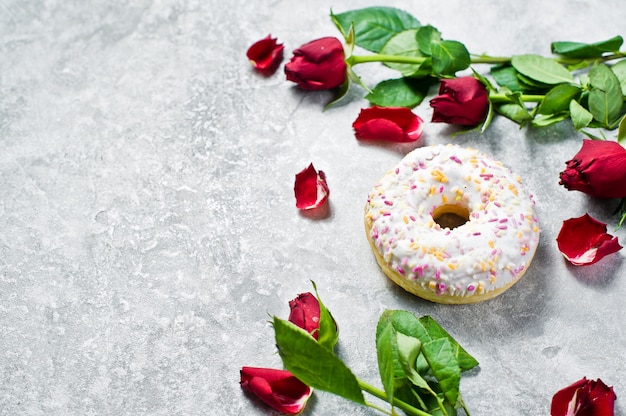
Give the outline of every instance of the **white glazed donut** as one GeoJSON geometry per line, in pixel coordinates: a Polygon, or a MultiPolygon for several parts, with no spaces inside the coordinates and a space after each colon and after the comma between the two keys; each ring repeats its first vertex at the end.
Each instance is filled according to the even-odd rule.
{"type": "Polygon", "coordinates": [[[367,235],[378,262],[385,274],[404,289],[422,298],[439,303],[475,303],[495,297],[516,283],[530,264],[537,247],[540,233],[532,197],[526,193],[519,178],[499,162],[476,150],[462,148],[455,145],[437,145],[416,149],[408,154],[397,166],[385,174],[370,192],[365,209],[365,223],[367,235]]]}

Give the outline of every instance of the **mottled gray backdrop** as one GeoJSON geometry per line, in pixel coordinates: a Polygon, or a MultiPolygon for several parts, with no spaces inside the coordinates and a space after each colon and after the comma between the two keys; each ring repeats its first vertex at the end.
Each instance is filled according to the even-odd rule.
{"type": "MultiPolygon", "coordinates": [[[[555,391],[585,376],[616,386],[618,415],[626,407],[625,251],[584,269],[566,265],[554,241],[563,220],[588,213],[610,224],[608,229],[626,243],[626,229],[615,232],[614,201],[595,201],[557,185],[565,161],[578,151],[582,137],[566,123],[543,129],[523,129],[499,117],[486,132],[452,136],[456,129],[429,123],[432,112],[426,101],[414,111],[426,120],[424,143],[457,143],[490,152],[520,174],[535,197],[543,233],[535,261],[521,282],[496,300],[472,306],[443,306],[422,301],[397,288],[380,273],[363,232],[362,210],[369,188],[413,146],[364,144],[355,140],[350,126],[365,102],[358,86],[341,106],[322,112],[330,92],[303,93],[285,80],[281,70],[269,78],[254,73],[244,54],[249,45],[270,33],[284,42],[286,59],[297,46],[317,37],[338,35],[328,13],[386,3],[409,11],[423,23],[435,25],[446,39],[462,40],[471,52],[504,55],[529,52],[548,55],[551,40],[599,41],[626,32],[626,8],[621,0],[439,1],[230,1],[170,0],[56,1],[0,0],[0,415],[269,415],[273,413],[239,388],[240,366],[281,367],[268,317],[288,315],[288,301],[317,283],[320,295],[337,319],[341,330],[338,354],[360,378],[379,386],[373,333],[380,313],[387,307],[432,315],[480,361],[480,368],[463,377],[460,389],[472,415],[547,415],[555,391]],[[311,162],[326,172],[331,192],[328,215],[303,215],[294,207],[293,176],[311,162]]],[[[303,415],[373,415],[377,413],[324,392],[316,392],[303,415]]],[[[355,68],[370,87],[392,74],[376,64],[355,68]]]]}

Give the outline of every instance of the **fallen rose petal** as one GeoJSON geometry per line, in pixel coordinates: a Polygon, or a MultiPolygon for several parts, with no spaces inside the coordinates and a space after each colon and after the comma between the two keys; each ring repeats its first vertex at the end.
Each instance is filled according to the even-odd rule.
{"type": "Polygon", "coordinates": [[[294,299],[289,302],[290,312],[288,320],[308,332],[317,340],[318,336],[320,319],[320,306],[318,300],[312,293],[309,292],[300,294],[294,299]]]}
{"type": "Polygon", "coordinates": [[[312,389],[303,383],[288,371],[284,370],[266,368],[250,367],[242,367],[240,374],[240,384],[242,388],[253,393],[266,404],[276,410],[286,414],[296,414],[302,411],[312,393],[312,389]]]}
{"type": "Polygon", "coordinates": [[[361,140],[377,140],[395,142],[413,142],[419,139],[422,133],[423,125],[423,120],[409,109],[400,107],[384,107],[374,106],[361,110],[357,118],[352,125],[356,137],[361,140]]]}
{"type": "Polygon", "coordinates": [[[294,190],[296,201],[296,207],[300,209],[313,209],[321,206],[327,201],[329,194],[329,190],[324,172],[320,170],[319,173],[314,167],[312,162],[307,168],[296,174],[295,181],[294,190]]]}
{"type": "Polygon", "coordinates": [[[596,381],[588,380],[584,376],[582,379],[559,391],[553,396],[551,404],[551,416],[614,416],[614,404],[616,397],[612,387],[608,387],[602,380],[598,379],[596,381]]]}
{"type": "Polygon", "coordinates": [[[247,57],[256,69],[263,72],[272,72],[276,70],[283,58],[283,52],[284,48],[283,44],[278,44],[276,38],[272,38],[269,34],[267,37],[256,42],[247,50],[247,57]]]}
{"type": "Polygon", "coordinates": [[[559,250],[568,261],[575,265],[589,265],[595,263],[607,255],[617,252],[623,247],[619,245],[617,238],[606,233],[607,228],[605,224],[586,214],[581,217],[568,219],[564,221],[561,229],[556,239],[559,250]]]}
{"type": "Polygon", "coordinates": [[[585,139],[579,152],[566,162],[566,169],[560,173],[560,184],[569,190],[577,190],[597,198],[626,198],[626,149],[616,142],[605,140],[593,140],[585,139]]]}

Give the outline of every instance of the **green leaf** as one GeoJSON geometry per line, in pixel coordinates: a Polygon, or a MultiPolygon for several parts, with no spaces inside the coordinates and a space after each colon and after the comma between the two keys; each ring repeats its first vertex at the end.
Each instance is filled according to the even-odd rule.
{"type": "Polygon", "coordinates": [[[539,114],[548,115],[569,110],[570,101],[577,99],[581,93],[581,89],[575,85],[567,84],[558,84],[547,93],[539,105],[537,111],[539,114]]]}
{"type": "Polygon", "coordinates": [[[522,126],[528,121],[532,120],[532,116],[526,108],[515,103],[507,103],[501,104],[497,103],[499,104],[494,105],[495,110],[500,114],[519,124],[522,126]]]}
{"type": "Polygon", "coordinates": [[[348,33],[350,25],[354,25],[356,40],[356,45],[375,53],[379,52],[388,40],[396,34],[408,29],[417,28],[421,26],[419,21],[407,12],[391,7],[369,7],[367,8],[353,10],[331,16],[343,33],[348,33]]]}
{"type": "Polygon", "coordinates": [[[461,369],[457,360],[449,339],[445,338],[439,338],[422,345],[422,351],[429,364],[434,376],[438,381],[446,398],[450,404],[455,404],[458,400],[461,373],[461,369]]]}
{"type": "Polygon", "coordinates": [[[623,102],[623,98],[620,83],[615,74],[609,67],[604,64],[596,64],[591,69],[589,73],[589,80],[591,87],[588,98],[588,102],[589,110],[594,117],[603,127],[610,128],[615,127],[614,125],[619,119],[623,102]]]}
{"type": "Polygon", "coordinates": [[[313,388],[329,392],[360,404],[366,404],[357,379],[346,365],[329,350],[321,345],[305,331],[290,322],[274,317],[273,322],[277,347],[285,368],[304,383],[313,388]]]}
{"type": "Polygon", "coordinates": [[[495,81],[498,85],[502,87],[506,87],[512,91],[518,91],[523,92],[527,90],[527,87],[519,82],[518,77],[518,73],[516,69],[511,66],[495,66],[491,68],[490,72],[495,81]]]}
{"type": "Polygon", "coordinates": [[[592,43],[586,43],[562,41],[551,43],[551,49],[552,53],[571,58],[579,58],[584,59],[601,57],[606,52],[618,52],[623,42],[623,38],[620,36],[616,36],[603,41],[592,43]]]}
{"type": "Polygon", "coordinates": [[[431,44],[433,75],[453,75],[458,71],[468,68],[471,62],[469,53],[464,45],[458,41],[444,40],[440,42],[435,42],[431,44]]]}
{"type": "Polygon", "coordinates": [[[531,122],[531,125],[535,127],[544,127],[555,124],[559,122],[563,121],[569,118],[569,112],[558,112],[560,113],[544,114],[539,114],[534,117],[531,122]]]}
{"type": "Polygon", "coordinates": [[[534,80],[547,84],[569,83],[573,81],[573,76],[567,69],[552,59],[532,54],[516,55],[512,57],[511,64],[520,73],[534,80]]]}
{"type": "Polygon", "coordinates": [[[426,96],[430,87],[433,83],[432,78],[421,79],[403,78],[382,81],[369,93],[364,97],[372,104],[385,107],[403,107],[412,108],[420,104],[426,96]]]}
{"type": "MultiPolygon", "coordinates": [[[[391,37],[387,43],[380,49],[380,54],[387,55],[391,55],[411,57],[424,57],[419,48],[416,38],[417,29],[410,29],[401,32],[391,37]]],[[[385,65],[388,67],[398,71],[404,76],[413,76],[417,74],[428,75],[430,72],[430,59],[424,64],[407,64],[386,62],[385,65]],[[419,71],[423,66],[426,70],[419,71]]]]}
{"type": "Polygon", "coordinates": [[[572,121],[574,127],[577,131],[582,129],[588,126],[593,119],[593,115],[575,100],[572,100],[569,105],[570,117],[572,121]]]}
{"type": "Polygon", "coordinates": [[[402,384],[397,381],[404,379],[404,372],[400,363],[398,354],[398,346],[396,332],[384,313],[379,320],[376,332],[376,347],[379,372],[383,386],[389,402],[392,403],[395,390],[402,384]]]}
{"type": "Polygon", "coordinates": [[[619,142],[622,146],[626,147],[626,116],[623,116],[619,124],[617,138],[618,144],[619,142]]]}
{"type": "Polygon", "coordinates": [[[462,371],[470,370],[479,364],[477,360],[466,351],[443,327],[429,315],[424,315],[419,320],[423,325],[432,339],[439,339],[443,338],[447,339],[450,343],[454,352],[455,357],[457,357],[459,365],[462,371]]]}
{"type": "Polygon", "coordinates": [[[614,73],[618,79],[620,83],[623,96],[626,96],[626,58],[614,64],[611,68],[614,73]]]}
{"type": "Polygon", "coordinates": [[[416,40],[419,46],[419,50],[426,55],[432,55],[431,46],[434,43],[438,43],[442,41],[441,34],[436,28],[430,25],[420,27],[417,31],[416,36],[416,40]]]}
{"type": "Polygon", "coordinates": [[[320,316],[318,338],[318,343],[323,346],[332,351],[337,343],[339,338],[338,329],[335,321],[330,312],[323,303],[318,293],[316,284],[312,280],[312,282],[319,305],[320,309],[320,316]]]}

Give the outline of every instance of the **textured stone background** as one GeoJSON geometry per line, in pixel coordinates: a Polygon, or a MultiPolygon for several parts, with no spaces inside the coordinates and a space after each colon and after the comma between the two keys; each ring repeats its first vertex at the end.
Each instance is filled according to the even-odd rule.
{"type": "MultiPolygon", "coordinates": [[[[286,44],[286,59],[297,46],[319,36],[338,35],[328,16],[331,6],[335,12],[381,4],[371,0],[336,2],[178,0],[48,1],[3,0],[0,9],[0,415],[267,415],[273,413],[239,389],[239,370],[242,365],[280,367],[268,316],[288,317],[287,301],[310,288],[311,278],[342,328],[338,353],[359,377],[378,385],[373,331],[380,314],[386,307],[433,315],[480,361],[480,368],[462,379],[462,394],[473,415],[546,415],[555,391],[585,376],[616,386],[618,414],[624,414],[626,322],[624,251],[586,269],[567,266],[553,242],[563,220],[587,212],[615,228],[614,201],[598,202],[558,186],[558,174],[583,139],[567,123],[540,130],[519,129],[506,119],[497,119],[485,134],[472,133],[451,137],[454,129],[426,122],[424,138],[427,144],[455,142],[489,152],[520,173],[535,196],[543,233],[536,259],[522,281],[498,299],[474,306],[440,306],[416,299],[394,286],[379,270],[363,233],[362,208],[371,185],[412,146],[360,144],[352,134],[351,123],[366,104],[358,87],[343,105],[322,113],[329,92],[303,93],[284,80],[281,71],[269,78],[256,75],[244,56],[248,45],[270,33],[286,44]],[[293,203],[293,177],[310,162],[326,172],[331,190],[330,214],[320,218],[300,214],[293,203]]],[[[547,55],[552,40],[598,41],[624,32],[626,9],[621,0],[593,1],[568,0],[509,2],[493,0],[426,2],[386,1],[439,28],[446,39],[462,40],[472,52],[496,55],[532,52],[547,55]]],[[[373,415],[377,413],[318,391],[303,415],[373,415]]],[[[370,86],[389,75],[381,66],[356,67],[370,86]]],[[[428,121],[432,113],[426,102],[414,111],[428,121]]],[[[626,229],[615,232],[626,243],[626,229]]]]}

